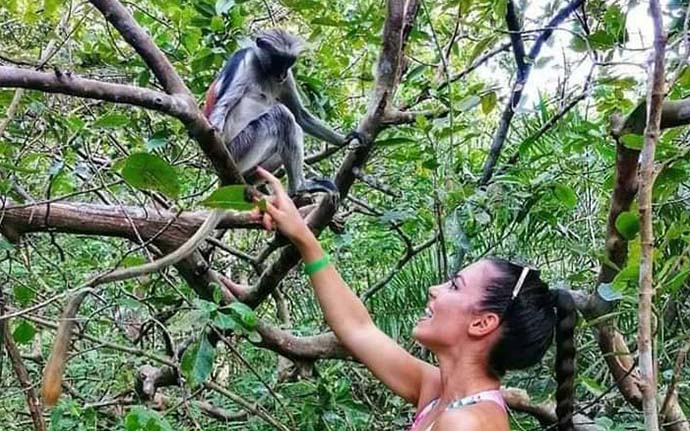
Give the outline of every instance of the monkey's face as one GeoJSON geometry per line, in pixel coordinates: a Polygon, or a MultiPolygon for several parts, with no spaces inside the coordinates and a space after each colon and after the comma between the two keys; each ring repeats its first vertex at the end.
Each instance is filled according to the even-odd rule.
{"type": "Polygon", "coordinates": [[[430,287],[427,307],[414,328],[413,335],[417,341],[436,353],[461,349],[470,349],[487,350],[499,333],[500,319],[495,313],[480,311],[481,303],[485,294],[484,289],[491,277],[496,277],[495,270],[489,261],[478,261],[466,267],[446,283],[430,287]]]}
{"type": "Polygon", "coordinates": [[[296,62],[297,56],[286,47],[282,49],[270,41],[264,38],[258,38],[256,42],[257,46],[262,52],[263,66],[270,77],[278,83],[283,83],[287,78],[290,69],[294,64],[296,62]]]}
{"type": "Polygon", "coordinates": [[[290,69],[294,64],[297,59],[293,56],[282,54],[276,54],[271,56],[269,68],[269,73],[278,83],[282,83],[286,81],[290,69]]]}

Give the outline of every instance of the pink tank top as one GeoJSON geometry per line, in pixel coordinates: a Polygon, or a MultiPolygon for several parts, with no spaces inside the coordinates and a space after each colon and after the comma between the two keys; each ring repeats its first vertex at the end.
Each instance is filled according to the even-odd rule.
{"type": "MultiPolygon", "coordinates": [[[[464,398],[452,401],[446,408],[446,410],[457,408],[478,403],[484,401],[491,401],[496,403],[505,411],[507,410],[505,402],[501,394],[500,390],[489,390],[474,394],[464,398]]],[[[434,399],[415,415],[414,421],[410,429],[412,431],[434,407],[438,401],[438,399],[434,399]]],[[[429,431],[433,425],[433,423],[425,430],[429,431]]]]}

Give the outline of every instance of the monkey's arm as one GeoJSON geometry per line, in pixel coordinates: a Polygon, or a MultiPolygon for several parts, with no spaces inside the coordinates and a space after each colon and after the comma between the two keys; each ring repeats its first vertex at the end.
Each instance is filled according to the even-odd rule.
{"type": "Polygon", "coordinates": [[[212,104],[205,109],[208,113],[208,120],[215,129],[222,132],[230,112],[235,109],[249,88],[245,85],[233,85],[226,90],[224,94],[216,94],[221,85],[215,81],[208,93],[211,95],[207,97],[207,104],[212,104]]]}
{"type": "Polygon", "coordinates": [[[294,78],[290,72],[284,85],[284,89],[279,100],[293,113],[298,124],[303,128],[305,132],[317,138],[338,146],[343,145],[346,141],[346,137],[336,132],[309,112],[304,106],[300,98],[294,78]]]}

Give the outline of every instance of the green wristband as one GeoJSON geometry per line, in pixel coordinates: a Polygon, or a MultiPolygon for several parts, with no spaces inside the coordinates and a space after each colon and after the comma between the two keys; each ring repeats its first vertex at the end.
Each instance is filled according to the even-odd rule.
{"type": "Polygon", "coordinates": [[[330,263],[330,257],[327,253],[323,253],[325,254],[320,258],[305,264],[304,267],[304,273],[309,276],[310,276],[319,271],[327,267],[330,263]]]}

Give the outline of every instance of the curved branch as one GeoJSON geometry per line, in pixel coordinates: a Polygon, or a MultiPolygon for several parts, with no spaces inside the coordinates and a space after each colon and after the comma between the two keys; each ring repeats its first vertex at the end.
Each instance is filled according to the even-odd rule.
{"type": "Polygon", "coordinates": [[[156,46],[148,34],[134,19],[128,10],[118,0],[89,0],[118,31],[128,44],[132,46],[145,62],[161,84],[167,93],[185,97],[187,103],[191,102],[192,106],[195,106],[193,96],[162,51],[156,46]]]}
{"type": "Polygon", "coordinates": [[[38,71],[7,66],[0,66],[0,87],[6,87],[32,89],[50,93],[57,93],[85,98],[89,98],[138,106],[165,113],[177,118],[184,119],[189,117],[188,106],[177,98],[157,91],[128,85],[108,83],[90,79],[81,78],[68,72],[56,71],[52,73],[38,71]]]}

